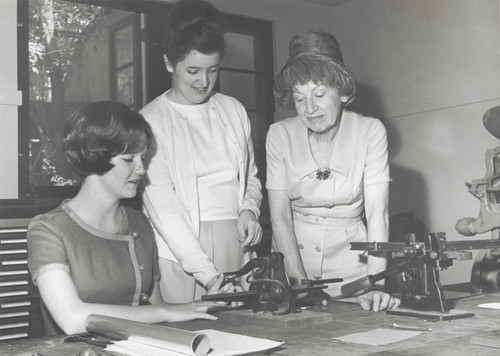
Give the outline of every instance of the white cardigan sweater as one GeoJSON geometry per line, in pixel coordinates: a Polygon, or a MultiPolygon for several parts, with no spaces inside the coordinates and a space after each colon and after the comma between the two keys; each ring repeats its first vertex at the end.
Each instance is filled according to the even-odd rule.
{"type": "MultiPolygon", "coordinates": [[[[185,271],[192,274],[198,282],[205,286],[219,273],[201,247],[198,240],[200,222],[198,194],[194,167],[193,148],[194,144],[191,139],[187,120],[170,105],[165,93],[153,100],[140,111],[152,127],[156,142],[149,151],[146,166],[147,172],[143,184],[143,199],[145,211],[153,223],[160,257],[179,262],[185,271]]],[[[256,176],[257,170],[255,165],[250,123],[243,105],[236,99],[216,92],[209,100],[209,117],[213,120],[219,120],[230,141],[234,143],[237,154],[240,180],[238,192],[240,211],[247,209],[253,211],[258,218],[262,198],[261,184],[256,176]]]]}

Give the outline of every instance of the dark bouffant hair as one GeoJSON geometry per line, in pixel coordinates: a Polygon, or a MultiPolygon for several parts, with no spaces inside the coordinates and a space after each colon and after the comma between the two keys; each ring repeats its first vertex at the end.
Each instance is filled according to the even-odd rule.
{"type": "Polygon", "coordinates": [[[277,75],[274,86],[274,95],[277,103],[282,107],[288,109],[294,109],[293,90],[298,85],[304,85],[310,82],[317,84],[324,84],[331,88],[335,88],[339,90],[340,95],[349,97],[346,104],[349,104],[354,99],[356,92],[356,83],[350,71],[344,66],[332,58],[321,54],[306,53],[296,57],[288,62],[277,75]]]}
{"type": "Polygon", "coordinates": [[[206,1],[200,0],[182,0],[175,5],[168,17],[164,40],[164,53],[172,65],[175,65],[186,57],[192,49],[204,54],[220,53],[221,57],[224,53],[225,49],[224,35],[225,31],[225,24],[223,15],[211,4],[206,1]]]}
{"type": "Polygon", "coordinates": [[[143,147],[145,136],[148,149],[152,143],[153,137],[151,128],[141,114],[133,111],[121,103],[109,101],[101,101],[84,106],[73,113],[64,127],[63,147],[67,160],[75,172],[83,177],[93,174],[103,174],[109,171],[113,166],[110,161],[114,157],[120,154],[138,153],[143,147]]]}

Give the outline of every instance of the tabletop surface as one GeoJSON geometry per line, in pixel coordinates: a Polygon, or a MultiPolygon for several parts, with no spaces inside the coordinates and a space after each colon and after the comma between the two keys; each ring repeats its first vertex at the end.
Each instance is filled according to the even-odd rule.
{"type": "MultiPolygon", "coordinates": [[[[189,330],[213,329],[284,342],[282,346],[272,352],[272,356],[295,355],[430,355],[500,355],[500,349],[472,344],[470,342],[471,336],[482,336],[500,329],[500,310],[477,308],[478,304],[500,301],[500,294],[488,294],[453,300],[454,310],[471,311],[476,315],[468,318],[445,321],[435,321],[396,315],[389,315],[384,312],[377,313],[362,311],[358,305],[352,303],[334,302],[325,307],[315,307],[310,310],[333,314],[333,321],[326,324],[285,328],[246,324],[222,318],[216,321],[200,320],[188,322],[167,324],[169,326],[189,330]],[[391,329],[393,322],[417,326],[427,326],[433,330],[404,340],[389,344],[377,346],[339,341],[332,338],[379,328],[391,329]]],[[[0,342],[0,356],[46,356],[50,355],[67,356],[75,356],[83,349],[90,347],[97,351],[99,348],[81,343],[64,343],[64,336],[27,339],[0,342]]]]}

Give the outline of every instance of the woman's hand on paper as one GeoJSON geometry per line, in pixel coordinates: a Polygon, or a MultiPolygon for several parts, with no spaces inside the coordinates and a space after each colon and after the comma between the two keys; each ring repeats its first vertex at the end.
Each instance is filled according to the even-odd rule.
{"type": "Polygon", "coordinates": [[[238,221],[239,241],[242,245],[242,247],[245,247],[257,245],[261,241],[262,235],[262,228],[256,216],[252,211],[248,210],[243,210],[240,214],[238,221]]]}
{"type": "Polygon", "coordinates": [[[397,298],[392,297],[390,294],[380,291],[371,291],[360,295],[356,300],[363,310],[369,310],[371,309],[376,312],[380,311],[380,310],[396,308],[399,306],[401,301],[397,298]]]}

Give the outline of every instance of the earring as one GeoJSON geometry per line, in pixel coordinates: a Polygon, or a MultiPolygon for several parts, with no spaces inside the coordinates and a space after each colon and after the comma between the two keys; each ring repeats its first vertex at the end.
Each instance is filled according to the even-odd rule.
{"type": "Polygon", "coordinates": [[[172,73],[173,71],[173,67],[171,63],[168,59],[166,55],[164,55],[164,60],[165,66],[168,72],[172,73]]]}

